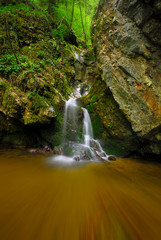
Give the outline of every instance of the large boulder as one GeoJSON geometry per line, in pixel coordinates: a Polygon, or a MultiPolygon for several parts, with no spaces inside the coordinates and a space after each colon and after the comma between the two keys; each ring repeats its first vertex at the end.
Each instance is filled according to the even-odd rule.
{"type": "MultiPolygon", "coordinates": [[[[93,23],[92,35],[92,39],[95,50],[97,61],[97,65],[102,81],[105,83],[107,88],[111,93],[114,100],[118,106],[118,112],[121,111],[125,118],[130,124],[133,137],[141,144],[137,145],[132,149],[144,153],[148,153],[161,154],[161,62],[161,20],[160,15],[161,5],[161,1],[146,1],[136,0],[132,1],[124,0],[106,0],[98,6],[98,10],[93,23]]],[[[113,127],[116,133],[118,130],[118,138],[120,133],[125,126],[120,125],[113,127]]],[[[127,141],[129,137],[127,133],[124,137],[127,141]]],[[[107,104],[106,106],[108,114],[109,107],[107,104]]],[[[128,145],[124,147],[128,149],[128,145]]]]}

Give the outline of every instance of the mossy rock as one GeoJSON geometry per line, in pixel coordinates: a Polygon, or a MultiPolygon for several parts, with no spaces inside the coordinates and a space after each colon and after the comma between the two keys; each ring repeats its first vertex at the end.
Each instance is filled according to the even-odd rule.
{"type": "Polygon", "coordinates": [[[127,120],[114,99],[112,94],[110,90],[108,89],[106,85],[100,78],[96,79],[87,95],[80,98],[79,100],[81,104],[87,108],[90,113],[91,118],[94,132],[94,137],[102,140],[102,144],[106,149],[107,153],[119,156],[119,155],[123,156],[127,155],[131,151],[135,151],[138,147],[138,141],[133,133],[130,123],[127,120]]]}
{"type": "MultiPolygon", "coordinates": [[[[51,33],[50,19],[43,13],[34,8],[34,5],[27,5],[20,3],[25,1],[16,2],[12,1],[13,5],[7,5],[7,1],[3,1],[4,5],[0,9],[0,41],[1,45],[0,54],[0,112],[4,117],[5,124],[1,124],[0,131],[0,137],[2,142],[9,143],[9,145],[12,140],[14,145],[21,143],[25,145],[30,144],[41,144],[50,143],[50,145],[60,145],[62,117],[65,99],[68,98],[72,91],[72,86],[73,76],[67,74],[69,65],[66,64],[65,56],[68,51],[64,43],[58,39],[54,38],[51,33]],[[14,53],[8,38],[6,40],[6,28],[5,30],[6,18],[11,39],[11,42],[14,48],[14,53]],[[22,140],[13,140],[17,133],[18,139],[22,139],[26,137],[26,142],[22,140]],[[47,132],[51,133],[47,137],[47,132]],[[6,133],[8,137],[5,138],[6,133]]],[[[54,21],[51,26],[54,27],[54,21]]]]}

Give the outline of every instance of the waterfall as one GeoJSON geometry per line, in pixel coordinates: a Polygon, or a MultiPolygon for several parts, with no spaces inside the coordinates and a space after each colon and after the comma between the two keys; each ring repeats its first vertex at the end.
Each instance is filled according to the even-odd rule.
{"type": "Polygon", "coordinates": [[[88,112],[85,108],[82,108],[84,116],[83,125],[83,130],[84,140],[84,144],[88,147],[90,147],[90,142],[92,138],[93,140],[93,132],[91,120],[88,112]]]}
{"type": "Polygon", "coordinates": [[[103,150],[98,140],[94,139],[92,125],[89,113],[85,108],[78,106],[76,98],[79,98],[88,93],[89,89],[89,84],[83,82],[83,78],[85,74],[85,66],[83,56],[83,52],[80,53],[74,52],[75,58],[75,86],[73,85],[74,90],[70,98],[66,101],[64,111],[63,123],[62,128],[62,144],[58,147],[54,149],[57,155],[53,158],[57,161],[68,162],[76,160],[77,161],[88,160],[92,161],[107,160],[108,162],[108,156],[103,150]]]}
{"type": "Polygon", "coordinates": [[[103,150],[98,140],[94,139],[93,134],[93,130],[91,121],[90,116],[87,110],[87,109],[79,107],[75,98],[71,98],[65,103],[64,115],[62,131],[62,140],[61,151],[57,154],[62,154],[58,156],[56,156],[56,160],[60,160],[68,162],[68,161],[72,161],[77,160],[75,161],[86,160],[107,160],[108,162],[108,156],[103,150]]]}
{"type": "Polygon", "coordinates": [[[76,139],[77,129],[77,119],[76,119],[78,107],[77,104],[76,99],[72,98],[71,98],[67,101],[66,101],[64,113],[63,124],[62,135],[63,141],[62,139],[63,144],[66,140],[67,134],[69,139],[69,137],[71,138],[73,137],[74,139],[74,134],[76,139]]]}

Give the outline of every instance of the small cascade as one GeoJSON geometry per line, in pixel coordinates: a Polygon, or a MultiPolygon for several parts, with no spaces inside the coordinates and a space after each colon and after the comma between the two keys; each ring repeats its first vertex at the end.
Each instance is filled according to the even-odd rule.
{"type": "Polygon", "coordinates": [[[62,159],[63,162],[67,157],[67,161],[71,160],[72,161],[77,160],[75,161],[86,160],[92,160],[96,161],[101,160],[107,160],[108,162],[108,156],[103,150],[100,144],[97,140],[94,139],[92,125],[89,113],[88,113],[87,109],[79,107],[76,100],[77,99],[71,98],[67,101],[66,101],[64,113],[63,125],[62,134],[62,145],[59,150],[58,154],[60,155],[55,158],[58,160],[62,159]]]}
{"type": "Polygon", "coordinates": [[[84,60],[83,55],[84,55],[83,51],[79,54],[76,52],[74,52],[75,60],[76,60],[82,64],[84,63],[84,60]]]}
{"type": "Polygon", "coordinates": [[[107,160],[108,159],[108,155],[104,152],[98,140],[94,139],[92,139],[91,142],[91,147],[96,150],[95,151],[96,156],[104,160],[107,160]]]}
{"type": "Polygon", "coordinates": [[[83,130],[84,140],[84,144],[88,147],[90,147],[90,142],[92,138],[93,140],[93,132],[91,120],[88,112],[85,108],[82,108],[84,116],[83,125],[83,130]]]}
{"type": "Polygon", "coordinates": [[[67,137],[69,138],[75,139],[77,134],[77,118],[76,120],[77,112],[78,108],[76,100],[73,98],[71,98],[67,101],[66,101],[64,113],[63,124],[62,134],[63,140],[62,139],[63,144],[65,142],[67,137]]]}

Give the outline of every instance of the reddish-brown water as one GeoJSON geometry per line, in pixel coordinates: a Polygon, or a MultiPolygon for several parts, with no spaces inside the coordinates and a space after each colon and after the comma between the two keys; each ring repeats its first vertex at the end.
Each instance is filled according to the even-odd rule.
{"type": "Polygon", "coordinates": [[[29,154],[22,150],[12,150],[4,151],[0,150],[0,240],[104,240],[161,240],[161,165],[157,163],[141,162],[130,159],[119,159],[112,164],[106,163],[91,163],[77,166],[51,165],[50,160],[52,156],[46,156],[33,154],[29,154]]]}

